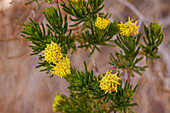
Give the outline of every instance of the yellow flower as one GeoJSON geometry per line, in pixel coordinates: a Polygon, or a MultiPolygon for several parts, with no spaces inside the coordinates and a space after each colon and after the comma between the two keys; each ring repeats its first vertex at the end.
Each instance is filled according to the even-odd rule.
{"type": "Polygon", "coordinates": [[[110,69],[108,69],[105,76],[98,82],[100,82],[100,86],[98,86],[102,88],[101,89],[105,91],[105,93],[109,92],[110,93],[114,91],[118,92],[117,91],[117,85],[119,85],[119,82],[118,81],[122,78],[117,77],[118,72],[114,74],[111,74],[112,70],[110,71],[108,70],[110,69]]]}
{"type": "Polygon", "coordinates": [[[58,112],[58,105],[60,105],[59,101],[64,101],[64,98],[62,98],[62,95],[58,94],[57,95],[54,100],[53,107],[52,105],[53,111],[54,112],[58,112]]]}
{"type": "Polygon", "coordinates": [[[74,2],[79,2],[79,0],[71,0],[74,2]]]}
{"type": "Polygon", "coordinates": [[[55,74],[61,77],[65,77],[66,75],[70,74],[70,66],[71,68],[70,64],[70,60],[66,57],[68,56],[64,57],[57,63],[56,62],[54,67],[54,65],[51,65],[52,69],[50,71],[51,74],[55,74]]]}
{"type": "Polygon", "coordinates": [[[95,24],[95,26],[101,29],[104,29],[108,26],[110,19],[107,19],[109,20],[99,17],[98,13],[97,15],[97,18],[95,24]]]}
{"type": "Polygon", "coordinates": [[[52,1],[53,0],[48,0],[48,3],[51,3],[52,1]]]}
{"type": "Polygon", "coordinates": [[[70,74],[70,60],[66,57],[68,56],[64,57],[61,52],[61,48],[55,43],[52,41],[51,40],[51,44],[47,44],[47,48],[46,46],[45,51],[41,51],[46,54],[42,55],[42,56],[46,57],[42,60],[44,61],[48,61],[46,62],[51,63],[51,62],[55,65],[49,65],[53,68],[51,68],[49,73],[54,74],[55,74],[61,77],[65,77],[66,75],[70,74]]]}
{"type": "Polygon", "coordinates": [[[51,44],[46,44],[47,46],[44,51],[41,51],[46,54],[42,55],[42,56],[46,57],[42,60],[44,61],[48,61],[46,62],[52,63],[50,62],[56,63],[56,61],[59,62],[63,56],[62,56],[61,52],[61,48],[55,43],[52,41],[51,40],[51,44]]]}
{"type": "Polygon", "coordinates": [[[122,20],[120,24],[119,23],[120,30],[122,35],[129,36],[136,36],[134,35],[138,34],[138,30],[139,26],[137,26],[138,19],[135,23],[131,22],[134,20],[132,18],[131,21],[129,16],[128,20],[129,21],[124,24],[123,25],[122,20]]]}

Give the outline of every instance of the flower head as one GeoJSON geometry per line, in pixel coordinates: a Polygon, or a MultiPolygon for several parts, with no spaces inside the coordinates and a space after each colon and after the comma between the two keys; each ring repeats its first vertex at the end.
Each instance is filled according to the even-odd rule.
{"type": "Polygon", "coordinates": [[[104,29],[108,26],[110,19],[107,19],[109,20],[99,17],[98,13],[97,15],[97,18],[95,24],[95,26],[101,29],[104,29]]]}
{"type": "Polygon", "coordinates": [[[42,55],[43,56],[45,57],[43,61],[47,61],[49,63],[53,62],[51,63],[54,63],[49,65],[52,67],[49,72],[49,73],[54,74],[55,74],[61,77],[65,77],[66,75],[70,74],[70,61],[67,57],[67,55],[62,55],[61,50],[61,49],[57,44],[52,41],[51,40],[51,44],[47,44],[47,48],[46,46],[45,51],[41,51],[46,54],[42,55]]]}
{"type": "Polygon", "coordinates": [[[71,0],[74,2],[79,2],[79,0],[71,0]]]}
{"type": "Polygon", "coordinates": [[[61,48],[55,43],[52,41],[51,40],[51,44],[46,44],[47,46],[44,51],[41,51],[45,54],[43,55],[41,55],[45,57],[43,61],[46,61],[50,63],[53,62],[54,64],[57,60],[57,62],[61,60],[62,56],[61,52],[61,48]]]}
{"type": "Polygon", "coordinates": [[[51,68],[50,73],[55,74],[61,77],[65,77],[66,75],[70,74],[70,66],[71,68],[70,64],[70,60],[66,57],[68,56],[64,57],[57,63],[56,62],[54,67],[54,65],[51,65],[52,69],[51,68]]]}
{"type": "Polygon", "coordinates": [[[134,20],[132,18],[131,21],[129,16],[128,20],[129,21],[124,24],[123,24],[122,20],[120,24],[119,23],[120,30],[122,35],[129,36],[135,36],[138,32],[139,25],[138,27],[137,25],[138,19],[135,23],[131,22],[134,20]]]}
{"type": "Polygon", "coordinates": [[[53,111],[54,112],[58,112],[58,105],[60,105],[59,101],[60,103],[60,101],[64,101],[64,97],[63,99],[62,95],[58,94],[57,95],[54,100],[53,107],[52,105],[53,111]]]}
{"type": "Polygon", "coordinates": [[[51,3],[52,1],[53,0],[48,0],[48,3],[51,3]]]}
{"type": "Polygon", "coordinates": [[[105,91],[105,93],[109,92],[110,94],[112,91],[116,91],[117,93],[117,85],[119,85],[119,82],[118,81],[122,78],[117,77],[118,72],[114,74],[111,74],[112,70],[110,71],[108,70],[110,69],[108,69],[105,76],[98,82],[100,82],[100,86],[98,86],[102,88],[101,89],[105,91]]]}

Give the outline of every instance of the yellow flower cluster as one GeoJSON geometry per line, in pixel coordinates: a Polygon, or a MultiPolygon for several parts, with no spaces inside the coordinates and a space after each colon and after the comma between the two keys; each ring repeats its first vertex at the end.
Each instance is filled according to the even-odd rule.
{"type": "Polygon", "coordinates": [[[71,0],[74,2],[79,2],[79,0],[71,0]]]}
{"type": "Polygon", "coordinates": [[[134,35],[138,34],[138,30],[139,26],[137,26],[138,19],[135,23],[131,22],[134,20],[132,18],[131,20],[129,16],[128,20],[129,21],[124,24],[123,24],[122,20],[120,24],[119,23],[120,30],[122,35],[129,36],[136,36],[134,35]]]}
{"type": "Polygon", "coordinates": [[[110,93],[114,91],[118,92],[117,91],[117,85],[119,85],[119,82],[118,81],[122,78],[117,77],[118,72],[114,74],[111,74],[112,70],[110,71],[108,70],[110,69],[108,69],[105,76],[98,82],[100,82],[100,86],[98,86],[102,88],[101,89],[105,91],[105,93],[109,92],[110,93]]]}
{"type": "Polygon", "coordinates": [[[45,54],[41,56],[45,57],[44,58],[43,62],[44,61],[46,61],[50,63],[51,63],[55,64],[50,66],[53,68],[50,69],[50,73],[53,74],[55,74],[61,77],[65,77],[66,75],[70,74],[70,60],[66,57],[68,56],[64,57],[61,52],[61,48],[55,43],[52,41],[51,40],[51,44],[47,44],[47,46],[44,51],[41,51],[45,54]]]}
{"type": "Polygon", "coordinates": [[[59,101],[64,101],[64,100],[60,94],[57,94],[57,95],[54,100],[53,107],[52,105],[53,111],[54,112],[58,112],[58,105],[60,105],[59,101]]]}
{"type": "Polygon", "coordinates": [[[70,74],[70,60],[66,57],[67,58],[63,57],[62,61],[61,59],[60,62],[56,63],[56,66],[53,66],[52,64],[52,70],[51,68],[50,73],[56,74],[57,75],[61,77],[65,77],[66,75],[70,74]]]}
{"type": "Polygon", "coordinates": [[[99,17],[98,13],[97,15],[97,18],[95,24],[95,26],[101,29],[104,29],[108,26],[110,19],[107,19],[109,20],[99,17]]]}
{"type": "Polygon", "coordinates": [[[62,59],[61,49],[57,44],[52,41],[51,40],[51,44],[46,44],[47,48],[46,46],[45,51],[41,51],[45,54],[41,56],[45,57],[46,58],[42,60],[44,61],[48,61],[46,62],[52,63],[50,62],[56,63],[56,61],[60,61],[61,57],[62,59]]]}

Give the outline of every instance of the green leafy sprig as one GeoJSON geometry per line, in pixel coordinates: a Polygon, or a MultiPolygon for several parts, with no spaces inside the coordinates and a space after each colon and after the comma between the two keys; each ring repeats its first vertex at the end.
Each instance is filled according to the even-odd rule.
{"type": "Polygon", "coordinates": [[[129,108],[132,106],[136,106],[138,104],[136,103],[131,103],[131,102],[133,98],[132,97],[133,95],[136,91],[136,89],[138,85],[136,85],[134,89],[132,89],[133,85],[130,85],[129,81],[128,83],[128,79],[125,84],[124,88],[122,88],[122,81],[120,82],[121,84],[119,85],[118,86],[118,91],[115,93],[113,95],[111,99],[111,101],[115,104],[111,105],[110,104],[110,108],[116,111],[120,110],[120,113],[122,113],[123,110],[124,112],[125,113],[136,113],[133,109],[129,108]]]}
{"type": "Polygon", "coordinates": [[[68,89],[72,92],[78,92],[76,93],[80,96],[86,95],[89,98],[99,98],[103,97],[100,95],[104,95],[104,92],[100,90],[99,83],[100,85],[99,81],[101,78],[99,75],[98,77],[93,75],[93,70],[89,71],[87,70],[87,66],[85,62],[84,61],[85,68],[85,72],[81,71],[77,71],[75,68],[71,68],[71,74],[65,77],[66,82],[69,82],[70,86],[69,84],[68,89]]]}
{"type": "Polygon", "coordinates": [[[149,27],[150,27],[150,31],[149,33],[149,29],[145,24],[144,27],[146,37],[143,37],[143,38],[145,45],[141,44],[140,44],[142,48],[143,52],[146,57],[146,61],[148,62],[148,58],[153,61],[154,57],[155,59],[160,58],[160,55],[156,55],[158,51],[158,47],[162,42],[164,38],[164,27],[162,31],[162,25],[159,25],[159,23],[150,23],[149,27]]]}
{"type": "MultiPolygon", "coordinates": [[[[114,105],[112,105],[109,107],[113,110],[117,111],[120,110],[120,111],[128,109],[129,110],[133,110],[129,107],[131,106],[138,105],[135,103],[131,103],[132,97],[134,93],[136,90],[137,86],[136,85],[134,89],[132,89],[132,85],[126,81],[126,83],[124,87],[122,85],[122,80],[118,81],[121,83],[118,86],[117,92],[115,91],[114,91],[111,93],[107,92],[107,93],[99,87],[100,83],[99,81],[102,79],[99,74],[97,77],[94,74],[93,76],[93,71],[88,71],[87,68],[86,64],[84,61],[85,68],[85,72],[81,71],[76,71],[75,67],[71,69],[71,74],[65,77],[65,80],[70,84],[68,87],[70,93],[76,95],[78,99],[84,96],[88,99],[90,100],[94,100],[101,106],[106,104],[110,101],[113,102],[114,105]]],[[[107,108],[107,112],[111,111],[108,109],[107,108]]],[[[105,76],[103,73],[103,77],[105,76]]],[[[73,95],[69,95],[71,96],[73,95]]],[[[119,74],[118,75],[119,77],[119,74]]]]}
{"type": "MultiPolygon", "coordinates": [[[[78,98],[76,94],[72,93],[69,98],[66,96],[62,94],[58,94],[57,96],[59,95],[61,99],[55,107],[57,112],[72,113],[81,113],[79,112],[84,113],[92,113],[93,111],[92,106],[93,105],[92,102],[89,101],[86,97],[82,96],[78,98]],[[91,102],[92,105],[90,105],[91,102]]],[[[95,113],[96,113],[98,112],[93,112],[95,113]]]]}
{"type": "Polygon", "coordinates": [[[87,2],[84,0],[80,0],[76,2],[75,0],[75,2],[72,0],[68,0],[68,6],[65,5],[67,4],[61,4],[61,7],[62,5],[64,11],[71,15],[70,17],[69,15],[70,20],[76,22],[78,22],[70,26],[72,27],[76,26],[83,22],[87,22],[88,21],[92,19],[90,18],[94,18],[97,13],[101,10],[103,9],[104,5],[102,5],[102,4],[104,0],[88,0],[87,2]],[[71,17],[72,16],[74,17],[71,17]]]}
{"type": "Polygon", "coordinates": [[[115,41],[113,42],[123,50],[119,53],[117,52],[115,52],[115,54],[117,58],[114,57],[112,53],[110,53],[110,60],[112,61],[108,63],[115,66],[114,67],[114,68],[125,69],[127,69],[129,72],[130,76],[132,76],[132,71],[136,72],[137,74],[141,75],[143,74],[139,71],[145,71],[145,70],[148,66],[148,65],[141,67],[142,66],[137,66],[137,63],[143,59],[143,56],[141,56],[138,58],[137,59],[137,55],[139,55],[140,45],[139,47],[139,42],[141,35],[141,33],[135,36],[131,36],[127,37],[125,36],[121,36],[120,33],[118,37],[117,35],[117,39],[113,40],[115,41]]]}
{"type": "Polygon", "coordinates": [[[81,45],[78,47],[81,48],[85,47],[87,51],[90,48],[92,50],[90,54],[88,55],[90,56],[92,55],[95,49],[100,52],[101,52],[99,48],[96,46],[100,45],[107,46],[115,47],[114,45],[110,44],[107,43],[109,42],[113,42],[113,40],[111,40],[113,36],[113,35],[117,34],[118,30],[119,32],[118,23],[116,21],[112,22],[108,25],[106,29],[101,29],[97,27],[96,28],[94,22],[96,21],[90,21],[88,25],[85,25],[87,26],[85,27],[89,29],[86,29],[87,30],[83,33],[82,34],[83,39],[79,42],[81,42],[81,45]]]}
{"type": "MultiPolygon", "coordinates": [[[[20,32],[22,33],[21,36],[31,41],[34,45],[35,46],[31,45],[28,47],[31,47],[33,51],[34,52],[29,55],[37,55],[43,51],[46,47],[46,44],[50,44],[52,40],[55,44],[56,43],[61,47],[61,51],[63,54],[67,54],[70,49],[72,49],[72,52],[76,51],[75,39],[72,37],[71,36],[71,29],[68,34],[67,30],[68,31],[67,15],[66,14],[63,22],[63,20],[59,6],[57,5],[58,10],[53,7],[48,8],[45,12],[44,10],[44,15],[47,20],[50,23],[45,25],[47,26],[45,27],[43,23],[41,23],[41,26],[37,23],[30,19],[32,23],[24,24],[23,25],[23,30],[20,32]],[[48,30],[46,31],[46,27],[48,30]]],[[[40,71],[47,71],[47,74],[51,68],[49,63],[47,62],[42,61],[44,57],[41,56],[43,55],[39,55],[39,59],[40,61],[38,66],[36,66],[36,68],[43,67],[47,67],[44,69],[40,71]]]]}

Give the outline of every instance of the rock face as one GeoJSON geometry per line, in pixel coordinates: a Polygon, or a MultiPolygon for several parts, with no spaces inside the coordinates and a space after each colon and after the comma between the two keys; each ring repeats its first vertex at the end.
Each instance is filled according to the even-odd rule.
{"type": "MultiPolygon", "coordinates": [[[[20,31],[22,28],[21,22],[27,23],[29,22],[28,17],[30,17],[37,22],[46,22],[43,16],[42,12],[47,6],[51,5],[40,1],[40,10],[35,10],[35,5],[29,6],[24,6],[22,0],[15,1],[14,0],[12,4],[5,7],[6,3],[2,0],[0,9],[0,26],[1,30],[0,35],[0,52],[1,50],[0,59],[0,113],[51,113],[53,109],[51,109],[54,97],[56,93],[63,93],[68,95],[68,91],[66,88],[67,84],[64,79],[60,78],[56,76],[49,80],[49,75],[39,72],[39,69],[34,68],[37,64],[38,61],[36,56],[28,56],[31,52],[30,48],[26,47],[31,43],[28,40],[24,39],[20,36],[20,31]]],[[[147,24],[151,21],[158,21],[166,27],[165,32],[165,38],[163,43],[159,49],[159,53],[162,57],[154,62],[150,62],[150,68],[146,71],[142,77],[138,75],[131,79],[131,81],[135,86],[138,82],[139,86],[135,95],[134,96],[134,100],[138,102],[139,106],[133,108],[139,113],[169,113],[170,109],[170,50],[169,52],[170,46],[170,33],[168,32],[170,28],[170,9],[168,0],[128,0],[128,2],[121,2],[125,0],[105,0],[106,6],[104,11],[112,13],[112,19],[126,21],[128,16],[129,16],[135,20],[139,19],[141,16],[144,17],[140,22],[147,24]],[[136,11],[141,13],[140,14],[136,13],[136,11]]],[[[117,48],[104,47],[100,47],[102,53],[95,52],[94,55],[95,61],[100,74],[104,73],[108,69],[112,69],[112,66],[108,64],[109,58],[109,52],[113,53],[117,48]]],[[[79,49],[76,53],[69,57],[72,63],[77,69],[84,70],[83,60],[86,60],[89,69],[96,69],[93,65],[92,59],[87,57],[89,52],[84,52],[84,49],[79,49]]],[[[141,31],[143,31],[143,27],[141,27],[141,31]]]]}

